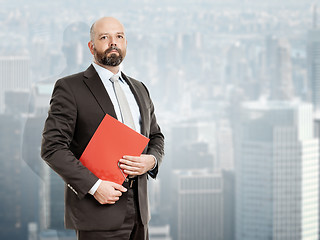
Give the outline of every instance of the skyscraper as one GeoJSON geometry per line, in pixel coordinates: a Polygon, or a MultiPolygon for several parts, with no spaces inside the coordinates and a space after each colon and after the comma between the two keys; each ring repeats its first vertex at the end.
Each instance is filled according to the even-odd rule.
{"type": "Polygon", "coordinates": [[[150,240],[172,240],[172,238],[170,236],[170,227],[169,225],[165,225],[163,226],[149,226],[149,234],[150,240]]]}
{"type": "Polygon", "coordinates": [[[313,128],[313,118],[312,105],[307,103],[291,102],[253,102],[243,104],[241,120],[239,130],[236,151],[236,185],[236,240],[258,240],[262,239],[293,240],[318,239],[318,216],[319,198],[318,194],[319,168],[319,152],[318,139],[314,137],[313,128]]]}
{"type": "Polygon", "coordinates": [[[43,124],[47,115],[48,105],[53,87],[53,81],[44,81],[34,84],[31,94],[30,111],[24,128],[23,143],[23,157],[25,161],[30,167],[43,181],[40,181],[39,194],[40,194],[39,207],[39,231],[46,231],[49,229],[65,232],[63,223],[64,215],[64,202],[63,198],[64,194],[64,184],[61,178],[54,172],[50,169],[40,157],[41,134],[43,129],[43,124]]]}
{"type": "Polygon", "coordinates": [[[316,7],[314,7],[313,18],[313,28],[309,30],[307,38],[307,63],[309,83],[309,95],[313,103],[315,112],[319,112],[320,110],[320,30],[318,26],[317,25],[317,11],[316,7]]]}
{"type": "Polygon", "coordinates": [[[177,229],[173,234],[175,238],[173,239],[186,240],[192,240],[196,239],[207,240],[233,240],[233,210],[233,205],[231,199],[233,199],[233,183],[232,176],[221,171],[211,172],[204,169],[202,170],[199,169],[195,170],[178,170],[174,171],[174,178],[176,198],[176,220],[175,218],[177,229]]]}
{"type": "Polygon", "coordinates": [[[0,113],[3,113],[5,105],[4,100],[5,96],[5,92],[9,90],[28,90],[30,86],[29,67],[29,58],[24,56],[1,56],[0,59],[0,113]]]}
{"type": "Polygon", "coordinates": [[[0,216],[1,220],[0,235],[0,239],[15,239],[19,240],[22,239],[24,233],[23,218],[22,214],[23,212],[23,189],[21,184],[22,172],[22,166],[20,156],[20,151],[19,140],[21,136],[21,122],[11,115],[0,114],[0,129],[1,135],[5,135],[7,138],[0,138],[0,161],[1,165],[0,172],[0,216]]]}
{"type": "Polygon", "coordinates": [[[279,39],[274,36],[268,36],[266,40],[266,73],[269,79],[270,98],[273,100],[289,100],[293,98],[293,90],[292,73],[291,54],[290,45],[287,39],[279,39]]]}

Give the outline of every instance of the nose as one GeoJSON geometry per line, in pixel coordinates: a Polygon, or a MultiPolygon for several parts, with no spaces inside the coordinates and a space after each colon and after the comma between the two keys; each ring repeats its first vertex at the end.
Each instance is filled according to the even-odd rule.
{"type": "Polygon", "coordinates": [[[109,45],[112,46],[117,46],[116,39],[116,38],[112,36],[111,38],[110,36],[110,40],[109,45]]]}

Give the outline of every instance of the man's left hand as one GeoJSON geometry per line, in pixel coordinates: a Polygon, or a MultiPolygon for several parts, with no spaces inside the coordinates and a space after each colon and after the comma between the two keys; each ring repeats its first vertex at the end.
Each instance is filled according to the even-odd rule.
{"type": "Polygon", "coordinates": [[[120,164],[120,168],[123,169],[124,173],[125,173],[131,176],[141,175],[147,172],[155,167],[156,162],[154,156],[150,155],[143,154],[139,156],[124,156],[123,158],[119,160],[120,164]]]}

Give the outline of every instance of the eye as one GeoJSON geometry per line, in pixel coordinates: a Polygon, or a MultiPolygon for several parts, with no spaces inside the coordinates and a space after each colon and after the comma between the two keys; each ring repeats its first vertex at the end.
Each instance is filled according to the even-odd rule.
{"type": "Polygon", "coordinates": [[[107,36],[104,35],[103,37],[102,35],[100,39],[103,40],[107,39],[107,36]]]}
{"type": "Polygon", "coordinates": [[[125,37],[122,35],[118,35],[118,38],[123,39],[125,37]]]}

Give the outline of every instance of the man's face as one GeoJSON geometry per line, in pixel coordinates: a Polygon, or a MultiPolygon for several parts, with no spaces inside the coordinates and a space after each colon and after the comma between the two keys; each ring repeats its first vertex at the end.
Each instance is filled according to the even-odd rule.
{"type": "Polygon", "coordinates": [[[91,52],[94,56],[95,60],[100,64],[106,66],[118,66],[122,62],[126,55],[126,51],[127,43],[125,36],[124,29],[121,23],[114,19],[110,19],[102,19],[94,24],[94,33],[93,42],[89,43],[89,47],[91,52]]]}
{"type": "Polygon", "coordinates": [[[101,52],[94,47],[94,57],[98,63],[99,63],[106,66],[119,66],[122,61],[124,57],[122,52],[119,48],[115,46],[111,46],[103,52],[101,52]]]}

